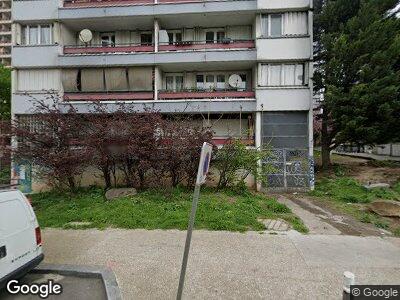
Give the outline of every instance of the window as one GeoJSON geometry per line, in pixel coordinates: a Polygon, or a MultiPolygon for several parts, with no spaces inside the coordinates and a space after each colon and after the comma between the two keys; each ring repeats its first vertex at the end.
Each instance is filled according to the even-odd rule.
{"type": "Polygon", "coordinates": [[[47,45],[52,44],[52,25],[27,25],[23,27],[22,32],[22,44],[27,45],[47,45]]]}
{"type": "Polygon", "coordinates": [[[208,31],[210,32],[206,32],[206,43],[214,43],[214,32],[212,31],[208,31]]]}
{"type": "Polygon", "coordinates": [[[183,75],[179,75],[170,75],[166,76],[166,90],[169,91],[181,91],[184,89],[183,82],[183,75]]]}
{"type": "Polygon", "coordinates": [[[271,29],[270,36],[282,36],[282,15],[280,14],[274,14],[272,15],[271,16],[271,29]]]}
{"type": "Polygon", "coordinates": [[[169,44],[172,45],[173,45],[177,43],[182,42],[182,33],[180,32],[169,32],[168,34],[169,40],[169,44]]]}
{"type": "Polygon", "coordinates": [[[206,33],[206,43],[221,43],[225,37],[225,32],[219,29],[220,30],[216,30],[208,31],[206,33]]]}
{"type": "Polygon", "coordinates": [[[260,78],[260,86],[299,86],[306,85],[304,73],[305,73],[305,64],[270,64],[268,65],[261,65],[260,78]]]}
{"type": "Polygon", "coordinates": [[[141,36],[141,45],[143,45],[147,46],[152,45],[152,34],[150,33],[142,33],[141,36]]]}
{"type": "Polygon", "coordinates": [[[275,37],[297,35],[304,35],[308,34],[308,14],[305,12],[288,12],[281,14],[276,14],[262,15],[261,20],[261,26],[262,36],[267,37],[275,37]]]}
{"type": "Polygon", "coordinates": [[[226,88],[225,81],[225,75],[223,74],[219,75],[217,75],[217,81],[216,88],[219,89],[224,89],[226,88]]]}
{"type": "Polygon", "coordinates": [[[100,35],[101,39],[101,43],[102,47],[115,47],[115,33],[113,32],[109,33],[101,33],[100,35]]]}
{"type": "Polygon", "coordinates": [[[214,77],[215,79],[214,75],[206,75],[206,78],[205,89],[214,89],[215,86],[214,77]]]}
{"type": "Polygon", "coordinates": [[[217,31],[217,42],[220,43],[224,40],[225,36],[225,32],[223,32],[219,31],[218,33],[217,31]]]}
{"type": "Polygon", "coordinates": [[[196,88],[199,89],[204,89],[204,75],[196,75],[196,88]]]}

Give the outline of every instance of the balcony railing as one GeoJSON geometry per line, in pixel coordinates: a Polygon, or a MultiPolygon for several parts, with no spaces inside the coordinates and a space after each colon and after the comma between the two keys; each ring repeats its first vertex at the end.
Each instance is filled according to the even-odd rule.
{"type": "Polygon", "coordinates": [[[153,91],[140,91],[138,92],[78,92],[68,93],[68,92],[64,94],[64,100],[67,101],[119,101],[142,100],[154,100],[154,95],[153,91]]]}
{"type": "Polygon", "coordinates": [[[134,5],[153,4],[155,0],[64,0],[64,7],[75,7],[73,8],[80,7],[97,7],[108,6],[129,5],[134,5]]]}
{"type": "Polygon", "coordinates": [[[161,100],[165,100],[188,99],[255,99],[255,92],[250,90],[241,91],[233,90],[192,90],[170,91],[165,90],[159,91],[158,98],[161,100]]]}
{"type": "MultiPolygon", "coordinates": [[[[185,90],[181,91],[159,91],[158,95],[158,99],[161,100],[205,99],[255,99],[255,92],[253,91],[220,90],[213,91],[207,90],[185,90]]],[[[154,95],[153,91],[141,91],[135,92],[129,91],[113,92],[110,91],[106,92],[65,92],[64,97],[64,101],[125,101],[154,100],[154,95]]]]}
{"type": "Polygon", "coordinates": [[[68,8],[91,7],[117,6],[134,5],[159,4],[178,3],[191,3],[195,2],[216,1],[222,1],[220,0],[64,0],[64,7],[68,8]]]}
{"type": "Polygon", "coordinates": [[[87,54],[110,53],[121,53],[144,52],[154,52],[154,45],[150,44],[134,44],[120,44],[113,46],[107,46],[99,44],[90,45],[86,46],[79,45],[70,45],[64,47],[64,54],[87,54]]]}
{"type": "MultiPolygon", "coordinates": [[[[159,48],[159,52],[170,51],[196,51],[212,49],[218,50],[241,49],[251,49],[255,48],[255,44],[254,40],[241,40],[225,39],[222,41],[209,42],[203,41],[186,41],[169,44],[165,43],[160,43],[159,48]]],[[[155,48],[154,44],[117,44],[112,46],[108,46],[97,44],[85,46],[81,45],[69,45],[64,47],[64,54],[89,54],[112,53],[131,53],[150,52],[154,52],[155,48]]]]}
{"type": "Polygon", "coordinates": [[[159,51],[180,51],[195,50],[218,49],[248,49],[255,48],[255,44],[254,40],[236,40],[228,38],[219,41],[186,41],[176,42],[172,44],[166,43],[160,43],[159,47],[159,51]]]}

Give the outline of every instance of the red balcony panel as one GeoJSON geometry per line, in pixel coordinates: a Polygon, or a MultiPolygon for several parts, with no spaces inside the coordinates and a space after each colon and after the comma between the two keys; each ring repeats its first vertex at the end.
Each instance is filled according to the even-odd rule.
{"type": "Polygon", "coordinates": [[[111,101],[132,100],[153,100],[154,96],[153,92],[126,92],[104,93],[97,93],[64,93],[64,100],[69,101],[111,101]]]}
{"type": "Polygon", "coordinates": [[[255,91],[217,91],[195,92],[188,92],[183,91],[181,92],[159,92],[159,99],[166,99],[164,100],[173,99],[194,99],[215,98],[248,98],[255,99],[255,91]]]}
{"type": "Polygon", "coordinates": [[[232,49],[255,48],[255,42],[253,41],[233,41],[235,42],[227,43],[187,43],[171,45],[160,45],[159,47],[159,51],[170,51],[193,50],[216,49],[232,49]]]}
{"type": "Polygon", "coordinates": [[[64,3],[64,7],[75,7],[73,8],[80,7],[93,7],[112,6],[135,5],[152,4],[154,3],[154,0],[65,0],[64,3]]]}
{"type": "Polygon", "coordinates": [[[154,46],[150,45],[149,46],[145,45],[135,45],[133,46],[124,46],[106,47],[98,46],[78,47],[68,46],[64,47],[64,54],[89,54],[104,53],[129,52],[127,53],[134,52],[153,52],[154,50],[154,46]]]}

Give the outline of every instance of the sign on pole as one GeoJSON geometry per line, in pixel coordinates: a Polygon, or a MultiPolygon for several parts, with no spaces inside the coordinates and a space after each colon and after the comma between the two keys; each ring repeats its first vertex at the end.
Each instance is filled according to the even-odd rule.
{"type": "Polygon", "coordinates": [[[187,233],[184,252],[180,276],[178,291],[177,296],[177,300],[181,300],[182,296],[187,265],[191,241],[192,233],[194,225],[198,202],[200,193],[200,189],[201,185],[205,183],[209,169],[211,159],[212,151],[212,145],[205,142],[202,147],[197,177],[194,194],[193,197],[192,206],[187,233]]]}

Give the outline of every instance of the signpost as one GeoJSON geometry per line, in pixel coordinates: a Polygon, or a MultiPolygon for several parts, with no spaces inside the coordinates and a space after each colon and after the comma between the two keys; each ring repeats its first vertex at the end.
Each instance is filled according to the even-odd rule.
{"type": "Polygon", "coordinates": [[[205,183],[206,179],[209,169],[211,159],[212,149],[212,145],[208,143],[204,143],[202,148],[196,183],[193,197],[191,213],[188,227],[186,239],[183,259],[181,269],[178,291],[177,296],[177,300],[181,300],[183,290],[188,258],[190,247],[193,228],[194,227],[195,219],[198,203],[200,193],[200,189],[201,185],[205,183]]]}

